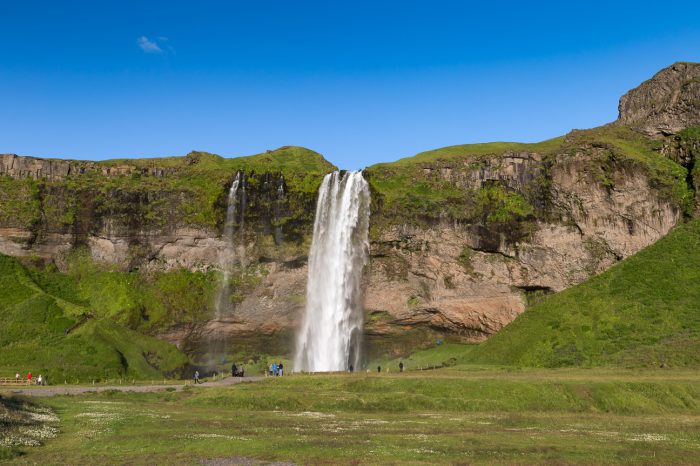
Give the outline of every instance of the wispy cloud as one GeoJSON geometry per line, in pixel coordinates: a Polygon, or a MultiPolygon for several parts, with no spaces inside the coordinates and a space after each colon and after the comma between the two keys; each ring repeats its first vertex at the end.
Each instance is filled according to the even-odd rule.
{"type": "Polygon", "coordinates": [[[148,37],[144,36],[140,36],[137,41],[139,46],[145,53],[158,54],[163,53],[163,49],[160,47],[156,41],[151,41],[148,37]]]}

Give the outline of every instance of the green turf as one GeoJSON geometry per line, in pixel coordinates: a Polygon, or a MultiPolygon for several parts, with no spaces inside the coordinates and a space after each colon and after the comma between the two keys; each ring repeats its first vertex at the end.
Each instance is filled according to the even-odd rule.
{"type": "Polygon", "coordinates": [[[77,283],[68,275],[27,268],[16,259],[0,255],[0,374],[11,377],[16,372],[46,375],[52,383],[82,381],[122,376],[140,378],[159,377],[179,371],[187,362],[187,358],[172,345],[127,327],[126,313],[118,312],[121,307],[93,307],[102,301],[95,301],[100,289],[106,297],[128,299],[127,287],[123,286],[119,280],[129,280],[128,276],[115,281],[109,278],[112,272],[97,272],[91,276],[91,293],[81,291],[82,282],[77,283]],[[106,279],[100,279],[101,274],[107,275],[106,279]]]}
{"type": "Polygon", "coordinates": [[[686,462],[700,453],[700,381],[696,372],[665,370],[630,371],[578,370],[475,371],[445,370],[386,375],[365,374],[289,377],[223,388],[191,388],[179,393],[135,394],[110,393],[38,399],[34,402],[53,410],[60,419],[58,437],[44,441],[43,447],[16,449],[14,463],[79,464],[195,464],[203,460],[219,459],[231,461],[289,461],[299,464],[635,464],[665,464],[686,462]]]}

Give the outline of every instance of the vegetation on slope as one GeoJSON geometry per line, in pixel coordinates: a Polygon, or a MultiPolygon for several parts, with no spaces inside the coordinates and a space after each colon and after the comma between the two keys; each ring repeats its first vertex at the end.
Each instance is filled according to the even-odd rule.
{"type": "MultiPolygon", "coordinates": [[[[0,255],[0,373],[8,377],[19,371],[23,376],[27,371],[48,376],[50,381],[56,382],[121,377],[147,378],[177,373],[187,362],[187,358],[170,344],[128,328],[130,318],[128,302],[133,284],[127,274],[115,275],[108,271],[91,275],[91,282],[76,281],[75,277],[45,270],[26,268],[16,259],[0,255]],[[98,305],[98,300],[113,303],[112,307],[98,305]]],[[[184,299],[192,287],[188,285],[182,294],[184,299]]]]}
{"type": "Polygon", "coordinates": [[[548,297],[530,308],[500,332],[485,342],[475,347],[461,360],[477,363],[551,367],[615,365],[628,366],[700,366],[700,240],[700,220],[693,220],[677,228],[653,245],[584,283],[548,297]]]}

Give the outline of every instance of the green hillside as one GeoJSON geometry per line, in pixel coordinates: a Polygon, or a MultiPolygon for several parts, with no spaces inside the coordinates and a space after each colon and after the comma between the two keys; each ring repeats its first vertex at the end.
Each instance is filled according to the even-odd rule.
{"type": "Polygon", "coordinates": [[[177,373],[187,364],[187,358],[172,345],[128,328],[128,313],[120,313],[119,318],[109,315],[109,307],[97,307],[102,313],[94,311],[98,295],[102,300],[114,302],[113,308],[119,311],[128,305],[128,287],[121,287],[120,281],[129,280],[128,273],[110,277],[109,272],[93,273],[90,282],[79,282],[72,275],[26,267],[17,260],[0,254],[0,376],[11,376],[16,372],[48,375],[50,381],[57,382],[121,377],[148,378],[177,373]]]}
{"type": "Polygon", "coordinates": [[[461,362],[545,367],[618,365],[623,366],[700,366],[700,220],[694,220],[678,227],[658,242],[601,274],[582,284],[548,297],[534,305],[503,330],[462,357],[461,362]]]}

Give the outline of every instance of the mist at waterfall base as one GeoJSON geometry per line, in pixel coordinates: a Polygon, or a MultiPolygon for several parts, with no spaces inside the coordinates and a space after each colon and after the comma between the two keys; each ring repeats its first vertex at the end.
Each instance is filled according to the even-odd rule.
{"type": "Polygon", "coordinates": [[[309,262],[306,309],[297,338],[297,345],[294,363],[294,371],[320,372],[348,370],[350,366],[360,368],[363,319],[362,274],[368,259],[369,245],[368,239],[369,223],[370,193],[368,184],[359,171],[341,173],[336,172],[326,175],[319,190],[309,262]]]}

